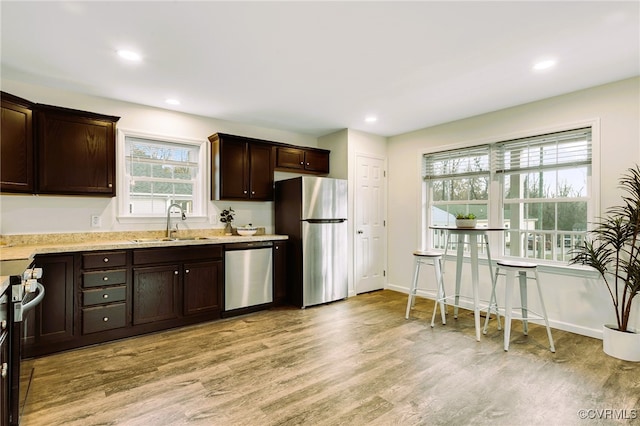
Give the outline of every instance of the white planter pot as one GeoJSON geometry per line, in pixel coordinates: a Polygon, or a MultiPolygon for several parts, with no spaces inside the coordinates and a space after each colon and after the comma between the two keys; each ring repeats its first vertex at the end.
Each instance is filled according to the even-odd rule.
{"type": "Polygon", "coordinates": [[[475,228],[477,223],[477,219],[456,219],[456,226],[459,228],[475,228]]]}
{"type": "Polygon", "coordinates": [[[603,349],[606,354],[616,358],[628,361],[640,362],[640,334],[634,330],[628,330],[632,332],[622,332],[617,330],[615,325],[604,325],[603,330],[603,349]]]}

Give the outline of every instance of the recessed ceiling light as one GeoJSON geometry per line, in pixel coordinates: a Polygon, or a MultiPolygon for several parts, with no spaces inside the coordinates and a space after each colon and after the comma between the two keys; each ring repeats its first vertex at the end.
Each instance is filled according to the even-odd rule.
{"type": "Polygon", "coordinates": [[[556,61],[554,60],[544,60],[534,64],[533,69],[538,71],[548,69],[556,65],[556,61]]]}
{"type": "Polygon", "coordinates": [[[368,116],[365,118],[365,122],[369,123],[373,123],[377,121],[377,117],[373,116],[368,116]]]}
{"type": "Polygon", "coordinates": [[[131,61],[139,61],[143,58],[137,53],[129,50],[118,50],[118,55],[122,58],[131,61]]]}
{"type": "Polygon", "coordinates": [[[175,99],[170,98],[165,100],[166,103],[172,105],[180,105],[180,101],[176,99],[175,99]]]}

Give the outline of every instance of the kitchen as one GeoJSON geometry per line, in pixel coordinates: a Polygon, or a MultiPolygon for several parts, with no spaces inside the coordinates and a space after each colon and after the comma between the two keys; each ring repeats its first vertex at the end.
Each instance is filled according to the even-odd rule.
{"type": "MultiPolygon", "coordinates": [[[[596,117],[601,119],[600,137],[605,148],[600,151],[600,164],[607,164],[607,173],[600,173],[601,206],[612,205],[617,195],[604,189],[615,187],[615,177],[631,163],[639,159],[637,119],[638,79],[634,77],[586,88],[546,99],[445,124],[424,127],[419,130],[384,137],[369,131],[351,129],[337,130],[317,137],[304,133],[200,116],[78,93],[28,82],[3,73],[2,87],[4,91],[41,103],[119,116],[118,127],[156,134],[172,135],[205,141],[213,133],[218,132],[288,143],[294,145],[331,150],[331,177],[347,179],[349,183],[349,253],[354,253],[356,233],[354,226],[356,158],[361,153],[384,159],[387,172],[387,194],[386,210],[387,232],[386,259],[383,266],[386,271],[385,288],[406,292],[412,271],[410,253],[420,245],[421,213],[419,204],[420,180],[417,154],[426,146],[441,145],[445,146],[496,138],[527,129],[545,128],[556,122],[570,122],[596,117]]],[[[40,234],[97,234],[103,232],[152,231],[163,229],[165,217],[142,223],[119,221],[117,199],[58,196],[9,196],[2,194],[1,235],[40,234]],[[101,227],[91,227],[91,216],[100,217],[101,227]]],[[[219,212],[231,206],[236,212],[237,223],[264,226],[267,234],[275,232],[272,202],[210,201],[207,216],[187,219],[183,224],[188,230],[211,229],[221,230],[224,225],[218,221],[219,212]]],[[[609,313],[605,310],[589,315],[561,301],[569,301],[583,284],[582,279],[562,277],[563,286],[559,286],[550,315],[556,321],[553,327],[597,338],[596,330],[609,313]]],[[[357,293],[356,272],[353,262],[349,271],[349,297],[357,293]]],[[[285,172],[276,172],[276,181],[293,176],[285,172]]],[[[585,294],[583,303],[590,306],[594,302],[585,294]]],[[[544,279],[553,280],[553,274],[548,274],[544,279]]]]}

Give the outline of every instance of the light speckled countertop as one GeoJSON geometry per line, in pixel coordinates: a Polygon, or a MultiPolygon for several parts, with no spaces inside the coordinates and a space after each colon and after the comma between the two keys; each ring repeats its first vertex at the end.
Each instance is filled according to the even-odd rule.
{"type": "MultiPolygon", "coordinates": [[[[177,236],[178,240],[160,241],[164,236],[163,231],[124,232],[86,233],[62,234],[49,234],[4,236],[0,236],[0,263],[9,267],[0,272],[0,292],[4,291],[9,284],[9,275],[1,275],[6,270],[25,261],[33,260],[37,254],[47,254],[142,248],[157,247],[221,244],[244,242],[285,240],[289,238],[285,235],[265,234],[263,229],[253,236],[224,235],[218,230],[191,230],[187,232],[181,231],[177,236]],[[139,243],[133,240],[147,240],[139,243]],[[156,239],[156,241],[147,241],[151,239],[156,239]]],[[[9,272],[13,274],[22,272],[9,272]]]]}

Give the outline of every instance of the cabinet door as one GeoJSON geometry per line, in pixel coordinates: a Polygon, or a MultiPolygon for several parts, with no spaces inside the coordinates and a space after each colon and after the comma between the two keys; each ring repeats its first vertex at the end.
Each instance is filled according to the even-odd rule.
{"type": "Polygon", "coordinates": [[[184,282],[183,286],[184,310],[184,315],[191,315],[221,310],[223,270],[223,261],[213,261],[184,264],[184,282]]]}
{"type": "Polygon", "coordinates": [[[2,92],[1,109],[0,138],[0,192],[19,192],[32,193],[34,189],[34,184],[32,112],[29,102],[2,92]]]}
{"type": "Polygon", "coordinates": [[[179,306],[178,303],[179,298],[178,289],[180,277],[178,265],[168,265],[164,266],[133,268],[133,324],[135,325],[177,318],[179,306]]]}
{"type": "Polygon", "coordinates": [[[30,346],[36,351],[52,343],[70,340],[74,338],[74,272],[72,255],[36,256],[35,265],[43,270],[43,277],[39,280],[45,288],[45,296],[40,304],[27,313],[27,338],[25,342],[25,353],[29,356],[30,346]]]}
{"type": "Polygon", "coordinates": [[[244,200],[248,198],[248,189],[249,183],[247,153],[247,142],[233,138],[226,138],[220,141],[219,176],[220,178],[220,198],[225,199],[239,199],[244,200]]]}
{"type": "Polygon", "coordinates": [[[329,174],[329,152],[313,151],[305,151],[305,170],[319,174],[329,174]]]}
{"type": "Polygon", "coordinates": [[[273,150],[271,146],[264,144],[249,144],[250,188],[249,199],[256,200],[269,201],[273,200],[274,182],[272,155],[273,150]]]}
{"type": "Polygon", "coordinates": [[[64,110],[50,109],[37,110],[38,172],[38,193],[48,193],[115,196],[115,122],[82,116],[64,110]]]}
{"type": "Polygon", "coordinates": [[[279,168],[294,169],[292,170],[304,169],[304,151],[300,149],[294,148],[276,147],[276,167],[279,168]]]}
{"type": "Polygon", "coordinates": [[[274,254],[273,258],[274,284],[274,304],[281,304],[285,302],[286,298],[286,241],[274,241],[273,246],[274,254]]]}

